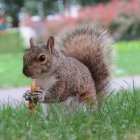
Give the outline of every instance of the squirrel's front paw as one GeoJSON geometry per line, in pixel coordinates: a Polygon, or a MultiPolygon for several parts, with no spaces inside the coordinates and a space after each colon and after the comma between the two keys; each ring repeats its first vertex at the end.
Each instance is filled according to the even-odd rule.
{"type": "Polygon", "coordinates": [[[30,92],[30,90],[27,90],[23,96],[24,99],[25,97],[25,100],[34,100],[39,102],[43,102],[44,100],[44,95],[43,91],[36,91],[33,93],[30,92]]]}

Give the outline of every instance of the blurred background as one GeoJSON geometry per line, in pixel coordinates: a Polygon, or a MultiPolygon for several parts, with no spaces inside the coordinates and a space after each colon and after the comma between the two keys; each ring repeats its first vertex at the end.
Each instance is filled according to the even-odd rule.
{"type": "Polygon", "coordinates": [[[0,0],[0,88],[19,87],[27,86],[31,83],[30,79],[25,78],[22,72],[22,59],[25,49],[29,47],[29,39],[32,35],[36,40],[36,42],[41,43],[46,42],[48,35],[55,35],[68,26],[74,26],[78,24],[85,23],[97,23],[101,24],[107,28],[112,36],[116,42],[112,45],[113,55],[112,63],[113,65],[113,69],[112,73],[113,77],[129,76],[140,75],[140,0],[0,0]]]}

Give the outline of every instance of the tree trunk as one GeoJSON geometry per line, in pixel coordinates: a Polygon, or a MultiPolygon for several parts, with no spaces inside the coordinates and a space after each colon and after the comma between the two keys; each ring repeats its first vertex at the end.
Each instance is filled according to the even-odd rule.
{"type": "Polygon", "coordinates": [[[19,25],[19,21],[18,16],[14,15],[13,18],[13,22],[12,23],[13,27],[18,27],[19,25]]]}

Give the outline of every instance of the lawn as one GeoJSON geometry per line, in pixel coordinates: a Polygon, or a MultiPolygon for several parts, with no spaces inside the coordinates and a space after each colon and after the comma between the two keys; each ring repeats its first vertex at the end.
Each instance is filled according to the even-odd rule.
{"type": "Polygon", "coordinates": [[[0,35],[0,53],[15,53],[20,52],[24,50],[25,44],[23,39],[20,33],[17,29],[14,29],[6,31],[4,33],[0,35]]]}
{"type": "MultiPolygon", "coordinates": [[[[23,60],[22,62],[23,52],[25,46],[24,42],[19,32],[17,31],[12,31],[8,32],[4,33],[6,34],[0,35],[0,82],[0,88],[15,87],[25,86],[29,85],[31,80],[26,78],[22,73],[22,68],[23,60]]],[[[112,61],[113,65],[113,70],[112,72],[115,77],[125,76],[136,75],[140,75],[140,41],[132,41],[130,42],[119,42],[113,45],[113,57],[112,61]]]]}
{"type": "Polygon", "coordinates": [[[27,86],[29,84],[30,80],[26,78],[22,75],[22,64],[23,50],[25,50],[25,44],[23,39],[19,31],[15,30],[12,30],[4,32],[4,34],[0,35],[0,88],[15,87],[23,86],[27,86]]]}
{"type": "Polygon", "coordinates": [[[140,139],[140,90],[134,90],[133,92],[127,91],[121,91],[117,94],[113,94],[108,97],[102,104],[99,109],[92,112],[87,111],[83,111],[83,109],[80,109],[76,112],[71,113],[67,114],[64,113],[64,109],[60,105],[56,104],[54,110],[49,110],[46,118],[44,117],[41,109],[39,103],[36,108],[37,112],[36,116],[29,116],[29,111],[26,105],[22,105],[13,110],[11,107],[6,108],[2,110],[0,108],[0,139],[3,140],[17,140],[15,139],[22,140],[27,139],[40,140],[47,140],[45,139],[52,140],[103,140],[101,139],[108,140],[136,140],[140,139]]]}
{"type": "Polygon", "coordinates": [[[22,63],[23,53],[8,53],[2,54],[4,53],[0,54],[0,88],[15,87],[25,86],[29,85],[29,84],[31,80],[27,78],[25,78],[25,77],[22,73],[22,69],[23,61],[22,63]]]}
{"type": "Polygon", "coordinates": [[[114,75],[118,77],[123,76],[140,75],[140,41],[131,41],[127,42],[120,42],[116,43],[113,47],[114,50],[113,63],[115,67],[115,69],[113,73],[114,75]]]}

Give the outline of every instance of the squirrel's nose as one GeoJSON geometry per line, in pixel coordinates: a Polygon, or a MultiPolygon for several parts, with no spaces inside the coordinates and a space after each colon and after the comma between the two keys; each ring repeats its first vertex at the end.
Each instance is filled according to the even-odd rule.
{"type": "Polygon", "coordinates": [[[23,71],[22,71],[24,75],[26,75],[27,67],[23,67],[23,71]]]}
{"type": "Polygon", "coordinates": [[[32,75],[30,69],[26,66],[24,67],[23,68],[23,74],[28,77],[32,75]]]}

